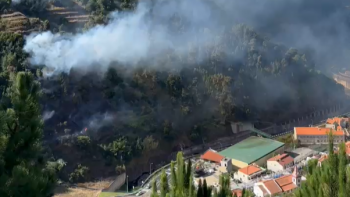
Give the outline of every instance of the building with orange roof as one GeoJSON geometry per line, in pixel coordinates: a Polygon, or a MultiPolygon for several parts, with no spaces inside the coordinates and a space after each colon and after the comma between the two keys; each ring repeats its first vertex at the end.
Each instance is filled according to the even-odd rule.
{"type": "Polygon", "coordinates": [[[220,163],[224,158],[225,157],[221,155],[216,152],[215,150],[210,149],[208,150],[202,155],[201,156],[200,158],[203,160],[213,162],[219,164],[220,164],[220,163]]]}
{"type": "Polygon", "coordinates": [[[232,190],[232,196],[236,196],[235,195],[238,197],[242,197],[242,192],[244,192],[240,189],[236,189],[232,190]]]}
{"type": "Polygon", "coordinates": [[[246,183],[258,176],[262,174],[265,171],[260,168],[260,167],[253,165],[249,165],[247,166],[242,168],[237,171],[234,175],[234,179],[238,180],[242,182],[246,183]]]}
{"type": "Polygon", "coordinates": [[[295,189],[300,186],[301,177],[296,166],[295,166],[292,174],[280,177],[276,179],[267,180],[259,182],[254,185],[254,189],[253,189],[255,196],[260,197],[271,196],[283,193],[289,193],[293,191],[295,189]]]}
{"type": "Polygon", "coordinates": [[[278,154],[278,155],[267,160],[267,169],[274,172],[279,172],[285,170],[285,169],[290,167],[294,165],[294,159],[290,156],[289,155],[284,153],[285,154],[278,154]]]}
{"type": "Polygon", "coordinates": [[[322,155],[318,160],[317,166],[318,165],[320,167],[321,167],[323,162],[328,159],[328,155],[326,154],[322,155]]]}
{"type": "Polygon", "coordinates": [[[334,137],[334,144],[338,144],[344,142],[345,140],[346,135],[343,130],[341,126],[337,126],[339,127],[335,130],[334,130],[330,128],[310,127],[295,127],[294,130],[294,140],[298,140],[299,144],[303,145],[308,144],[328,144],[328,135],[331,131],[334,137]]]}
{"type": "Polygon", "coordinates": [[[346,128],[346,130],[349,126],[350,120],[350,118],[340,117],[333,117],[335,118],[331,118],[327,119],[326,124],[326,128],[330,128],[334,129],[338,127],[339,126],[343,127],[341,128],[346,128]]]}
{"type": "Polygon", "coordinates": [[[345,143],[345,147],[346,153],[349,157],[350,155],[350,141],[349,141],[345,143]]]}

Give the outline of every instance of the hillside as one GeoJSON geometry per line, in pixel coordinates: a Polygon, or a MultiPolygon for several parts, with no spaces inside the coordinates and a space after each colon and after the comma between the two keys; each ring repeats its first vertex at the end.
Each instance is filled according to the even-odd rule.
{"type": "MultiPolygon", "coordinates": [[[[26,58],[36,54],[23,52],[25,37],[11,32],[40,31],[47,29],[41,26],[37,29],[27,28],[23,21],[29,21],[30,26],[36,25],[27,16],[38,16],[41,21],[48,20],[50,24],[49,30],[58,29],[62,24],[67,25],[64,31],[74,31],[81,28],[87,22],[86,28],[99,24],[108,24],[107,16],[113,10],[134,10],[135,1],[80,1],[84,8],[73,2],[66,4],[58,1],[48,5],[38,13],[21,8],[22,13],[30,13],[25,16],[18,12],[2,15],[2,20],[6,22],[6,28],[0,33],[1,85],[2,101],[4,106],[9,105],[5,92],[13,74],[19,71],[30,70],[41,84],[42,92],[41,103],[43,118],[45,122],[44,137],[45,152],[48,158],[62,158],[67,164],[60,173],[60,178],[65,181],[80,182],[112,176],[125,170],[124,165],[129,172],[130,180],[147,171],[151,162],[158,163],[167,159],[170,153],[184,147],[212,141],[220,137],[231,135],[229,121],[264,121],[278,123],[318,109],[323,109],[338,103],[347,102],[343,87],[324,75],[318,68],[325,66],[311,53],[304,49],[300,50],[275,42],[273,37],[267,39],[266,34],[273,36],[274,32],[268,32],[269,23],[264,28],[240,24],[228,17],[223,18],[220,8],[214,7],[210,16],[219,21],[213,24],[191,15],[194,19],[195,26],[180,6],[176,11],[167,13],[163,7],[156,5],[150,16],[159,26],[167,28],[176,39],[175,48],[159,50],[157,40],[150,42],[149,51],[157,54],[150,59],[145,58],[135,64],[111,61],[106,70],[101,69],[102,65],[97,62],[51,76],[47,75],[49,69],[42,64],[33,66],[26,58]],[[196,45],[196,39],[200,40],[209,44],[196,45]]],[[[133,37],[129,46],[115,52],[113,48],[119,43],[108,43],[114,35],[102,37],[101,43],[110,44],[105,46],[115,57],[121,52],[143,47],[139,39],[143,34],[133,37]]],[[[71,56],[75,61],[80,58],[78,53],[71,56]]],[[[57,65],[62,58],[49,63],[57,65]]],[[[157,30],[148,35],[157,37],[157,30]]],[[[88,54],[82,54],[83,59],[89,59],[88,54]]],[[[85,45],[77,48],[84,52],[85,45]]],[[[136,59],[137,54],[130,52],[132,57],[136,59]]],[[[97,55],[98,51],[90,55],[97,55]]]]}

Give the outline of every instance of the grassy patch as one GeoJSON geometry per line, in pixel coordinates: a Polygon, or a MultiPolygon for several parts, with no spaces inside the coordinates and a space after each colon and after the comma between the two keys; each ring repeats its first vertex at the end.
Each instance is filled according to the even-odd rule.
{"type": "Polygon", "coordinates": [[[114,192],[101,192],[99,195],[99,197],[115,197],[119,195],[122,195],[124,193],[114,192]]]}

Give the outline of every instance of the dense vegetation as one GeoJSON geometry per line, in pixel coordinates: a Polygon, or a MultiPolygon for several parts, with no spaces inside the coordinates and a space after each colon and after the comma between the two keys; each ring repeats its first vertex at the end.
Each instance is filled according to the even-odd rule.
{"type": "Polygon", "coordinates": [[[341,143],[338,151],[335,151],[335,148],[333,144],[333,137],[331,132],[329,138],[328,156],[327,160],[323,161],[321,167],[317,166],[318,164],[317,160],[313,160],[309,161],[306,170],[307,172],[306,181],[302,183],[301,188],[295,192],[295,197],[330,197],[334,196],[345,197],[350,196],[350,172],[349,161],[348,157],[346,153],[346,148],[344,143],[341,143]]]}
{"type": "Polygon", "coordinates": [[[23,196],[42,197],[46,197],[51,194],[57,180],[56,173],[63,167],[64,163],[51,162],[46,163],[41,143],[42,135],[42,129],[43,123],[41,119],[41,113],[38,101],[40,88],[39,84],[35,81],[32,74],[27,72],[19,72],[18,74],[11,77],[10,85],[5,97],[8,98],[9,105],[2,105],[0,113],[0,196],[7,197],[18,197],[23,196]]]}
{"type": "MultiPolygon", "coordinates": [[[[152,190],[151,197],[212,197],[234,197],[230,188],[230,178],[228,174],[222,175],[220,176],[219,185],[220,185],[217,191],[215,187],[207,186],[206,179],[199,179],[197,189],[194,185],[193,174],[191,160],[185,162],[183,156],[181,152],[178,152],[176,162],[173,161],[171,164],[171,179],[170,186],[165,172],[163,169],[161,176],[160,188],[157,188],[156,180],[153,180],[152,185],[152,190]]],[[[243,189],[242,193],[242,197],[248,197],[252,196],[252,193],[243,189]]]]}
{"type": "MultiPolygon", "coordinates": [[[[180,147],[211,141],[219,137],[231,134],[228,125],[229,121],[253,121],[257,120],[276,122],[287,120],[315,110],[328,107],[343,101],[343,88],[317,70],[312,57],[297,50],[272,42],[246,25],[229,24],[221,31],[215,32],[215,36],[222,38],[213,46],[201,49],[188,47],[189,52],[180,56],[173,51],[168,51],[156,59],[162,69],[147,62],[142,62],[143,66],[133,70],[128,69],[128,65],[114,64],[104,73],[82,73],[78,70],[73,70],[68,74],[61,74],[48,79],[44,78],[41,68],[31,67],[25,59],[29,56],[23,52],[24,38],[20,35],[8,33],[0,33],[0,53],[1,65],[0,82],[1,94],[4,95],[13,75],[20,71],[29,71],[35,74],[37,80],[41,83],[43,94],[40,100],[43,115],[50,113],[54,115],[45,118],[44,133],[45,144],[56,158],[63,158],[67,163],[61,174],[62,179],[73,182],[89,180],[98,177],[111,176],[129,169],[132,178],[147,170],[150,162],[162,161],[168,157],[170,152],[177,151],[180,147]],[[205,55],[204,61],[196,61],[199,54],[205,55]]],[[[91,21],[87,24],[87,28],[100,23],[106,23],[107,14],[115,10],[131,10],[137,5],[135,1],[91,0],[81,2],[92,15],[91,21]]],[[[177,16],[166,22],[174,32],[180,33],[188,24],[177,16]]],[[[8,99],[3,98],[6,106],[11,106],[8,99]]],[[[208,29],[199,29],[195,32],[201,34],[208,29]]]]}

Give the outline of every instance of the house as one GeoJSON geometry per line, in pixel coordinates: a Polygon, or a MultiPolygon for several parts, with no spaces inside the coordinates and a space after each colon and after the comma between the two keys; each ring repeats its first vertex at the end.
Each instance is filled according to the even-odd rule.
{"type": "Polygon", "coordinates": [[[233,133],[236,134],[244,131],[248,131],[254,129],[254,125],[252,123],[248,122],[231,122],[231,128],[233,133]]]}
{"type": "Polygon", "coordinates": [[[293,173],[290,175],[283,176],[276,179],[262,181],[262,182],[255,183],[254,186],[253,190],[256,197],[274,196],[275,195],[285,193],[289,193],[293,191],[295,189],[300,186],[301,178],[301,176],[299,175],[297,167],[295,165],[293,173]]]}
{"type": "Polygon", "coordinates": [[[321,156],[318,160],[317,166],[321,167],[323,162],[328,159],[328,156],[329,155],[325,154],[321,156]]]}
{"type": "Polygon", "coordinates": [[[217,164],[221,165],[221,162],[224,158],[225,157],[221,155],[216,152],[215,150],[210,149],[208,150],[202,155],[201,156],[200,158],[203,160],[213,162],[217,164]]]}
{"type": "Polygon", "coordinates": [[[253,165],[249,165],[245,167],[238,170],[234,175],[234,179],[238,180],[244,183],[246,183],[260,175],[265,171],[263,170],[257,166],[253,165]]]}
{"type": "Polygon", "coordinates": [[[327,119],[326,124],[326,128],[336,129],[339,125],[342,129],[347,129],[349,126],[350,118],[334,117],[335,118],[331,118],[327,119]]]}
{"type": "Polygon", "coordinates": [[[349,141],[345,143],[345,147],[346,153],[349,157],[350,155],[350,141],[349,141]]]}
{"type": "Polygon", "coordinates": [[[242,192],[244,192],[240,189],[236,189],[232,190],[232,196],[236,196],[235,195],[238,197],[242,197],[242,192]]]}
{"type": "Polygon", "coordinates": [[[219,152],[219,154],[223,156],[232,160],[232,165],[239,168],[243,168],[250,165],[254,163],[255,164],[261,166],[266,165],[266,161],[274,155],[279,154],[284,152],[284,143],[280,142],[274,140],[255,136],[252,136],[238,143],[219,152]]]}
{"type": "Polygon", "coordinates": [[[233,166],[231,160],[227,158],[225,158],[221,160],[220,164],[221,164],[220,166],[224,168],[225,168],[226,172],[231,172],[233,170],[233,166]]]}
{"type": "Polygon", "coordinates": [[[295,127],[294,130],[294,140],[298,140],[299,144],[303,145],[310,144],[328,144],[328,135],[331,131],[334,137],[334,144],[338,144],[344,142],[346,136],[341,126],[338,126],[336,131],[335,129],[335,131],[330,128],[309,127],[295,127]]]}
{"type": "Polygon", "coordinates": [[[287,154],[278,154],[278,155],[267,160],[267,169],[274,172],[279,172],[284,170],[288,168],[293,166],[294,164],[294,159],[290,156],[287,154]]]}

